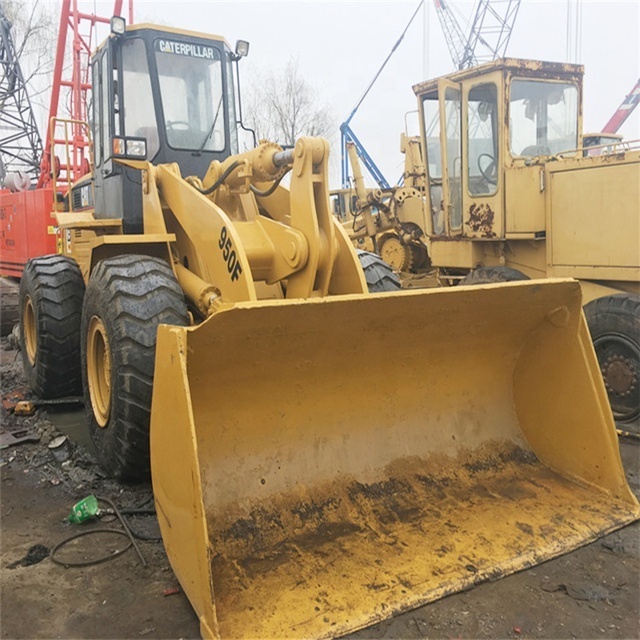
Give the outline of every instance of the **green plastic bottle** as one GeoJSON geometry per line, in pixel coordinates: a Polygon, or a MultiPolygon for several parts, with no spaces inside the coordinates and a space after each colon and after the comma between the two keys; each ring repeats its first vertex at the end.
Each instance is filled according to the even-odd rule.
{"type": "Polygon", "coordinates": [[[69,522],[76,524],[81,523],[97,515],[99,512],[98,499],[93,495],[89,495],[74,506],[68,518],[69,522]]]}

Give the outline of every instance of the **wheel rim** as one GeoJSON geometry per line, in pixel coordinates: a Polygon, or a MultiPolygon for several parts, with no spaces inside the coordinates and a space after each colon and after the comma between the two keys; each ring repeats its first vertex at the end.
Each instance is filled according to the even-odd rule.
{"type": "Polygon", "coordinates": [[[612,410],[615,420],[621,423],[628,423],[636,421],[640,412],[639,405],[640,387],[639,383],[640,371],[640,347],[624,335],[616,334],[608,334],[593,340],[612,410]]]}
{"type": "Polygon", "coordinates": [[[34,307],[31,298],[27,295],[25,298],[23,309],[23,331],[25,351],[30,365],[35,365],[37,348],[37,337],[35,313],[34,307]]]}
{"type": "Polygon", "coordinates": [[[100,427],[106,427],[110,415],[111,395],[111,368],[109,344],[105,327],[101,319],[94,315],[90,320],[87,341],[87,378],[92,409],[97,422],[100,427]]]}
{"type": "Polygon", "coordinates": [[[405,271],[409,269],[411,265],[411,255],[410,248],[402,243],[397,236],[390,235],[381,241],[380,254],[383,260],[399,271],[405,271]]]}

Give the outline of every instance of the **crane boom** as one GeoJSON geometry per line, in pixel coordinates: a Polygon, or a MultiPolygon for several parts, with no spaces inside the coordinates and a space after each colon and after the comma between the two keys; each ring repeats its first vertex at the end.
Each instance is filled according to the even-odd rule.
{"type": "MultiPolygon", "coordinates": [[[[446,42],[453,62],[457,69],[465,68],[465,66],[473,66],[475,58],[472,59],[471,64],[465,63],[465,56],[467,56],[467,40],[459,24],[445,0],[433,0],[440,23],[444,33],[446,42]]],[[[471,52],[472,57],[474,52],[471,52]]]]}
{"type": "Polygon", "coordinates": [[[351,121],[362,103],[394,53],[399,46],[421,7],[423,6],[425,0],[421,0],[402,33],[365,91],[354,107],[346,121],[340,125],[341,137],[342,186],[347,189],[349,185],[349,180],[348,176],[349,170],[349,163],[347,149],[347,143],[354,143],[358,155],[363,161],[365,165],[378,184],[382,188],[388,188],[389,184],[384,176],[353,132],[350,126],[351,121]]]}
{"type": "MultiPolygon", "coordinates": [[[[87,106],[89,102],[90,87],[89,76],[89,58],[95,46],[94,38],[96,25],[100,23],[109,25],[111,16],[122,16],[123,0],[115,0],[112,14],[108,16],[101,16],[84,12],[79,8],[78,0],[63,0],[61,11],[49,111],[48,126],[40,168],[38,187],[49,186],[55,174],[55,182],[63,189],[88,171],[90,141],[81,123],[87,121],[87,106]],[[54,120],[59,115],[59,105],[63,96],[66,100],[70,111],[69,118],[71,131],[65,130],[63,135],[56,131],[54,120]],[[65,54],[69,52],[67,40],[71,41],[72,64],[70,70],[65,64],[65,54]],[[56,147],[61,149],[66,158],[61,162],[56,157],[56,147]],[[65,89],[68,95],[62,96],[65,89]]],[[[133,0],[129,0],[129,21],[133,19],[133,0]]]]}
{"type": "Polygon", "coordinates": [[[640,80],[639,78],[633,89],[625,98],[603,129],[603,133],[616,133],[631,114],[640,101],[640,80]]]}
{"type": "Polygon", "coordinates": [[[478,62],[491,61],[495,59],[504,57],[519,8],[521,0],[479,0],[478,5],[465,48],[462,62],[465,68],[473,66],[478,62]],[[481,51],[477,49],[481,44],[481,51]]]}
{"type": "Polygon", "coordinates": [[[479,0],[470,29],[469,35],[465,36],[462,28],[457,20],[446,0],[433,0],[437,13],[453,63],[457,69],[462,69],[474,67],[481,61],[490,61],[504,56],[508,45],[519,8],[521,0],[479,0]]]}

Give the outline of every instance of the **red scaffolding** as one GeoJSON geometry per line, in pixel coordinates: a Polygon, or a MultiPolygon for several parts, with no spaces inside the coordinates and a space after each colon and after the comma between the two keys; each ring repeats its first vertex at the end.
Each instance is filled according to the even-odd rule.
{"type": "MultiPolygon", "coordinates": [[[[96,43],[96,26],[101,23],[108,25],[112,16],[122,16],[123,0],[115,0],[113,13],[107,17],[81,11],[78,6],[78,0],[63,0],[62,4],[47,129],[38,187],[46,187],[55,181],[56,188],[64,189],[90,171],[91,143],[86,125],[90,91],[90,58],[96,43]],[[60,117],[61,97],[66,95],[68,112],[64,118],[60,117]],[[65,64],[69,51],[72,61],[70,67],[65,64]]],[[[133,20],[133,0],[128,1],[128,18],[130,24],[133,20]]]]}
{"type": "MultiPolygon", "coordinates": [[[[37,186],[23,191],[0,188],[0,275],[20,277],[28,259],[57,252],[57,228],[53,213],[59,198],[65,195],[72,184],[91,171],[92,142],[87,122],[91,88],[90,79],[90,57],[97,43],[97,25],[102,24],[109,25],[112,15],[122,16],[124,0],[115,0],[113,12],[110,16],[101,16],[81,10],[79,5],[84,3],[77,0],[62,0],[48,120],[37,186]]],[[[128,1],[128,21],[133,23],[133,0],[128,1]]]]}

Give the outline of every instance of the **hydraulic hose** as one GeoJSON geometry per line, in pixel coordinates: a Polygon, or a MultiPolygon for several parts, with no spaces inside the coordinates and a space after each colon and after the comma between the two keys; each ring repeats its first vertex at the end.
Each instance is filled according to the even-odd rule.
{"type": "Polygon", "coordinates": [[[220,187],[229,176],[241,163],[240,161],[235,161],[228,167],[213,185],[206,189],[202,190],[194,186],[200,193],[204,195],[208,195],[220,187]]]}
{"type": "Polygon", "coordinates": [[[289,171],[288,169],[279,179],[274,182],[270,188],[264,191],[261,191],[252,184],[250,186],[251,191],[257,196],[262,197],[266,197],[274,193],[277,188],[280,184],[282,180],[287,174],[289,171]]]}

